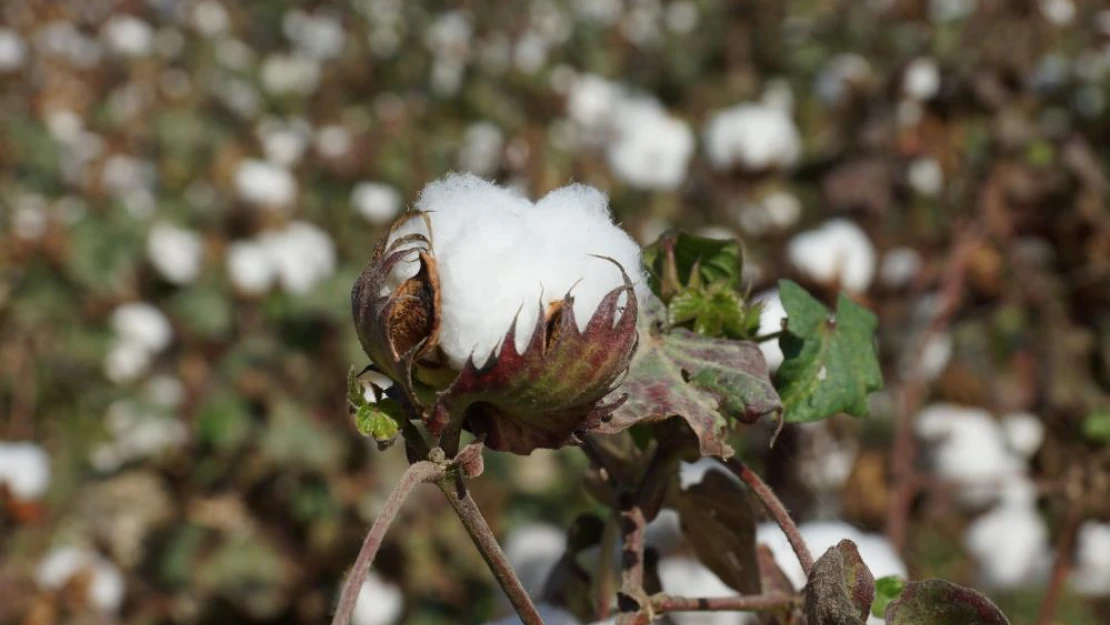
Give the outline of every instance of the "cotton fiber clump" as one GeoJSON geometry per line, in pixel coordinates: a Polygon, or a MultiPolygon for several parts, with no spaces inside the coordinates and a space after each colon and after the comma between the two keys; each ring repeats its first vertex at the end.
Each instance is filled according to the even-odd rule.
{"type": "Polygon", "coordinates": [[[846,289],[853,292],[864,292],[870,287],[877,268],[876,252],[867,234],[852,221],[837,218],[827,221],[818,228],[796,235],[787,245],[788,260],[803,273],[815,280],[825,283],[837,281],[846,289]]]}
{"type": "Polygon", "coordinates": [[[1027,587],[1043,581],[1047,576],[1051,556],[1048,529],[1036,506],[1036,487],[1024,477],[1014,477],[1002,489],[1000,505],[975,519],[965,532],[964,545],[979,564],[979,583],[988,588],[1009,589],[1027,587]]]}
{"type": "Polygon", "coordinates": [[[361,586],[354,610],[351,616],[351,625],[391,625],[399,620],[403,610],[404,598],[399,588],[393,584],[382,580],[375,572],[369,572],[366,579],[361,586]]]}
{"type": "Polygon", "coordinates": [[[694,149],[694,135],[685,120],[669,115],[657,101],[648,97],[624,100],[617,109],[614,121],[616,139],[609,144],[607,154],[609,163],[615,174],[632,187],[651,190],[675,190],[686,180],[688,163],[694,149]]]}
{"type": "Polygon", "coordinates": [[[115,612],[122,602],[125,591],[125,582],[123,576],[115,564],[94,552],[72,547],[61,547],[50,551],[37,566],[34,579],[40,588],[51,590],[63,589],[78,574],[89,574],[88,582],[81,586],[84,590],[83,600],[95,609],[104,612],[115,612]]]}
{"type": "Polygon", "coordinates": [[[8,442],[0,441],[0,490],[6,489],[10,495],[18,499],[28,501],[40,499],[46,492],[49,486],[51,474],[50,458],[42,447],[36,444],[27,442],[8,442]]]}
{"type": "Polygon", "coordinates": [[[1080,528],[1077,540],[1076,559],[1076,566],[1071,578],[1072,587],[1076,593],[1086,596],[1110,596],[1110,523],[1099,523],[1087,520],[1080,528]]]}
{"type": "MultiPolygon", "coordinates": [[[[530,339],[541,310],[571,294],[578,327],[583,330],[605,295],[624,284],[619,264],[629,276],[640,299],[648,292],[641,270],[640,247],[611,220],[606,196],[594,188],[577,184],[557,189],[535,203],[472,175],[451,175],[424,188],[415,210],[426,213],[431,225],[430,237],[440,283],[442,313],[439,343],[451,366],[461,369],[472,354],[480,366],[499,345],[516,317],[516,348],[523,351],[530,339]]],[[[392,239],[415,233],[428,234],[424,219],[415,215],[393,232],[392,239]]],[[[417,271],[417,262],[399,264],[387,288],[394,288],[417,271]]]]}
{"type": "Polygon", "coordinates": [[[788,113],[777,107],[760,104],[742,104],[714,114],[705,125],[704,136],[706,154],[714,167],[723,170],[738,168],[754,171],[776,168],[788,168],[796,163],[801,153],[801,138],[797,128],[788,113]]]}

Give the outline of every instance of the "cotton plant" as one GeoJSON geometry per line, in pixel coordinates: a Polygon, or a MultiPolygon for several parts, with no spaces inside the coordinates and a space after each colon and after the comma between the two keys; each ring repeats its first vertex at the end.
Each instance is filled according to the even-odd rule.
{"type": "Polygon", "coordinates": [[[63,546],[54,548],[45,555],[35,568],[34,579],[40,588],[51,591],[60,591],[67,588],[74,588],[76,600],[96,611],[108,615],[117,613],[126,593],[126,584],[123,574],[112,561],[93,551],[81,547],[63,546]]]}
{"type": "Polygon", "coordinates": [[[607,149],[607,156],[611,168],[618,177],[633,188],[653,190],[674,191],[686,180],[688,164],[694,150],[694,136],[686,122],[667,113],[656,100],[644,98],[624,100],[616,110],[614,126],[615,137],[607,149]]]}
{"type": "Polygon", "coordinates": [[[703,128],[703,144],[706,155],[714,168],[727,171],[736,170],[752,172],[787,169],[795,165],[801,156],[802,144],[800,135],[795,123],[788,112],[778,107],[760,103],[746,103],[712,113],[703,128]]]}
{"type": "Polygon", "coordinates": [[[118,384],[126,384],[137,380],[148,371],[155,356],[166,349],[172,341],[174,336],[173,328],[169,320],[161,310],[152,304],[145,302],[129,302],[115,307],[110,317],[110,324],[115,336],[104,361],[105,375],[112,381],[118,384]]]}
{"type": "Polygon", "coordinates": [[[7,496],[22,502],[34,502],[42,499],[49,488],[52,473],[50,456],[40,445],[30,442],[0,441],[0,492],[5,492],[7,496]]]}
{"type": "MultiPolygon", "coordinates": [[[[678,622],[752,622],[736,612],[833,610],[865,622],[876,592],[870,566],[880,575],[906,575],[886,541],[839,526],[802,532],[760,477],[736,457],[728,439],[734,423],[816,422],[838,413],[867,415],[869,395],[883,384],[874,344],[875,316],[843,294],[832,311],[790,280],[777,285],[778,309],[761,318],[767,307],[753,300],[743,287],[743,254],[739,242],[670,232],[643,249],[613,221],[605,194],[579,183],[556,189],[536,201],[470,174],[454,174],[426,186],[412,207],[387,228],[350,293],[356,336],[371,364],[348,377],[347,403],[357,428],[383,448],[402,442],[411,464],[374,523],[341,592],[332,624],[347,625],[356,611],[367,572],[400,505],[418,483],[435,483],[484,557],[517,615],[503,622],[644,624],[665,613],[678,622]],[[520,454],[567,447],[580,448],[590,460],[589,490],[619,518],[615,536],[597,514],[580,514],[565,532],[544,525],[519,528],[501,548],[469,492],[466,482],[481,477],[485,451],[520,454]],[[797,562],[777,588],[752,596],[751,572],[759,570],[754,505],[766,508],[797,562]],[[596,599],[594,584],[619,575],[621,588],[610,601],[596,599]],[[781,357],[774,380],[759,342],[779,344],[781,357]],[[685,564],[672,554],[682,533],[700,564],[685,564]],[[826,551],[815,559],[806,542],[826,551]],[[694,576],[706,582],[681,587],[694,576]]],[[[993,615],[996,608],[975,592],[938,582],[899,582],[903,596],[885,596],[887,615],[929,606],[933,592],[959,592],[955,605],[974,605],[993,615]]]]}

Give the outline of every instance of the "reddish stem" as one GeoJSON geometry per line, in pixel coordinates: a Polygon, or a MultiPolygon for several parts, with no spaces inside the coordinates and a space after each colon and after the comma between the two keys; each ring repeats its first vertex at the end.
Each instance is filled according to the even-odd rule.
{"type": "Polygon", "coordinates": [[[636,621],[644,606],[640,603],[643,596],[645,517],[632,492],[624,492],[620,498],[620,527],[622,538],[621,567],[621,590],[618,596],[618,606],[620,613],[617,620],[618,625],[630,625],[636,621]]]}
{"type": "Polygon", "coordinates": [[[1071,556],[1082,519],[1080,506],[1073,504],[1068,511],[1056,545],[1054,562],[1052,572],[1038,616],[1037,625],[1051,625],[1054,621],[1057,604],[1070,568],[1071,556]]]}
{"type": "Polygon", "coordinates": [[[726,465],[746,484],[752,489],[772,517],[783,531],[800,562],[807,579],[814,564],[812,556],[796,525],[783,505],[767,484],[744,463],[734,456],[726,461],[726,465]]]}
{"type": "Polygon", "coordinates": [[[732,597],[678,597],[666,595],[658,595],[652,598],[653,610],[657,613],[707,611],[769,611],[792,608],[798,601],[798,597],[794,595],[779,593],[732,597]]]}

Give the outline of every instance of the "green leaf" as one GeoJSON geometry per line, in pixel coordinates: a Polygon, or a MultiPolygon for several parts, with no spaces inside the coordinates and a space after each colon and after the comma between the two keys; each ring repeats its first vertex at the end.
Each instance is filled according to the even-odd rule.
{"type": "Polygon", "coordinates": [[[786,421],[805,422],[823,419],[843,411],[858,417],[868,415],[868,394],[881,389],[883,381],[874,341],[877,320],[873,314],[842,294],[838,299],[836,315],[832,317],[825,307],[794,282],[785,280],[780,282],[779,293],[788,317],[786,330],[778,341],[786,359],[776,373],[776,384],[786,411],[786,421]]]}
{"type": "Polygon", "coordinates": [[[842,540],[839,544],[830,549],[815,562],[804,590],[806,621],[809,625],[865,625],[875,594],[875,588],[873,576],[860,557],[856,546],[851,540],[842,540]]]}
{"type": "Polygon", "coordinates": [[[888,625],[1009,625],[1009,621],[997,606],[979,592],[938,579],[907,583],[900,597],[888,604],[884,614],[888,625]]]}
{"type": "Polygon", "coordinates": [[[682,286],[699,282],[706,285],[721,284],[733,290],[740,284],[743,254],[739,241],[704,238],[682,232],[670,232],[665,234],[656,242],[644,249],[643,258],[649,273],[651,289],[666,301],[682,286]]]}
{"type": "Polygon", "coordinates": [[[1110,443],[1110,411],[1101,411],[1090,414],[1083,420],[1083,432],[1085,437],[1093,442],[1102,443],[1110,443]]]}
{"type": "Polygon", "coordinates": [[[882,618],[889,603],[898,598],[906,587],[906,581],[898,576],[886,576],[875,581],[875,587],[876,595],[871,610],[871,614],[878,618],[882,618]]]}
{"type": "Polygon", "coordinates": [[[600,433],[616,433],[638,423],[658,422],[674,416],[682,416],[697,437],[701,454],[728,457],[734,452],[726,441],[729,418],[751,423],[763,416],[781,410],[781,402],[771,382],[765,361],[757,345],[751,342],[701,336],[686,329],[663,330],[665,315],[663,303],[654,297],[646,303],[639,316],[639,344],[624,382],[608,399],[615,400],[628,396],[608,421],[597,428],[600,433]]]}

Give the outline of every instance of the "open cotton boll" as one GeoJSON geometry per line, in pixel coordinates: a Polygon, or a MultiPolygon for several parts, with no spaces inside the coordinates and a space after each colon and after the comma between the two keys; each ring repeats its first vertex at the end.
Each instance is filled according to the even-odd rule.
{"type": "Polygon", "coordinates": [[[35,581],[39,587],[48,590],[58,590],[66,586],[76,575],[84,573],[90,575],[84,598],[92,608],[102,612],[116,612],[122,602],[125,590],[125,581],[120,571],[113,563],[92,551],[71,547],[64,547],[51,550],[39,563],[35,571],[35,581]]]}
{"type": "MultiPolygon", "coordinates": [[[[604,256],[618,263],[629,274],[639,298],[647,292],[640,266],[640,247],[622,230],[612,223],[605,195],[589,186],[573,185],[556,190],[534,203],[472,175],[453,175],[427,186],[416,203],[416,211],[427,213],[440,288],[441,312],[439,343],[451,366],[460,370],[473,353],[476,364],[482,364],[501,343],[514,319],[518,319],[516,347],[523,351],[533,332],[541,309],[571,293],[578,327],[583,330],[605,295],[625,283],[620,269],[604,256]]],[[[394,231],[394,239],[412,233],[427,234],[425,220],[415,215],[394,231]]],[[[416,263],[401,263],[392,274],[389,289],[416,273],[416,263]]]]}
{"type": "MultiPolygon", "coordinates": [[[[788,318],[777,289],[772,289],[759,294],[752,301],[761,304],[759,335],[766,335],[782,331],[782,321],[788,318]]],[[[760,342],[758,345],[768,366],[769,371],[774,372],[783,362],[784,356],[777,339],[760,342]]]]}
{"type": "Polygon", "coordinates": [[[943,171],[936,159],[923,157],[916,159],[909,164],[906,175],[910,186],[919,194],[931,197],[938,195],[942,190],[944,182],[944,176],[943,171]]]}
{"type": "Polygon", "coordinates": [[[160,309],[148,303],[142,302],[132,302],[119,305],[112,312],[110,318],[110,324],[113,330],[120,339],[143,347],[152,352],[158,352],[168,347],[173,338],[173,329],[168,319],[160,309]]]}
{"type": "Polygon", "coordinates": [[[888,288],[901,288],[907,286],[920,272],[924,262],[919,252],[909,247],[898,247],[888,251],[883,255],[879,271],[879,281],[888,288]]]}
{"type": "Polygon", "coordinates": [[[463,137],[463,143],[458,155],[458,163],[461,170],[471,172],[481,176],[494,174],[501,165],[501,156],[505,141],[503,133],[497,125],[486,121],[479,121],[468,126],[463,137]]]}
{"type": "Polygon", "coordinates": [[[595,134],[606,130],[611,120],[614,108],[623,95],[623,89],[618,85],[594,74],[580,74],[571,81],[567,99],[567,112],[570,119],[584,131],[584,138],[589,142],[602,142],[604,135],[599,136],[595,134]]]}
{"type": "Polygon", "coordinates": [[[801,153],[801,138],[797,128],[788,113],[779,108],[760,104],[743,104],[714,113],[705,126],[704,137],[706,154],[715,168],[725,170],[737,167],[751,171],[760,171],[770,168],[788,168],[796,163],[801,153]]]}
{"type": "MultiPolygon", "coordinates": [[[[537,611],[545,625],[581,625],[581,623],[571,614],[561,608],[540,602],[536,607],[537,611]]],[[[486,625],[522,625],[522,621],[519,615],[514,614],[497,621],[490,622],[486,625]]]]}
{"type": "Polygon", "coordinates": [[[313,58],[302,54],[271,54],[264,59],[261,65],[260,74],[262,85],[267,92],[277,95],[295,94],[304,95],[312,94],[318,87],[321,71],[320,62],[313,58]]]}
{"type": "Polygon", "coordinates": [[[283,289],[291,294],[300,295],[308,293],[320,282],[333,274],[336,267],[336,252],[334,243],[327,232],[310,223],[302,221],[294,221],[281,230],[264,233],[259,239],[276,271],[277,278],[283,289]]]}
{"type": "Polygon", "coordinates": [[[361,182],[352,190],[351,203],[357,213],[371,223],[377,225],[387,224],[394,220],[400,212],[402,207],[402,199],[400,194],[396,189],[389,185],[377,182],[361,182]]]}
{"type": "Polygon", "coordinates": [[[4,28],[0,28],[0,72],[9,72],[21,68],[26,57],[26,45],[18,33],[10,29],[4,28]]]}
{"type": "MultiPolygon", "coordinates": [[[[659,564],[658,571],[663,591],[671,595],[680,596],[692,596],[712,598],[734,596],[738,594],[705,566],[693,559],[682,557],[664,558],[659,564]]],[[[676,625],[736,625],[744,622],[742,614],[725,612],[678,612],[669,615],[676,625]]]]}
{"type": "Polygon", "coordinates": [[[1051,557],[1047,526],[1032,502],[1005,502],[990,511],[976,518],[965,532],[964,541],[965,548],[979,564],[979,577],[982,584],[988,588],[1007,589],[1023,587],[1041,581],[1047,573],[1051,557]]]}
{"type": "Polygon", "coordinates": [[[277,282],[278,270],[272,259],[266,245],[254,240],[235,241],[228,247],[227,258],[227,269],[229,277],[234,286],[240,291],[247,294],[256,295],[267,292],[277,282]]]}
{"type": "Polygon", "coordinates": [[[0,441],[0,488],[4,488],[15,498],[28,501],[40,499],[46,492],[50,483],[51,473],[50,458],[44,449],[37,444],[26,442],[8,442],[0,441]]]}
{"type": "Polygon", "coordinates": [[[939,91],[941,80],[940,71],[935,60],[928,57],[921,57],[911,61],[905,70],[903,78],[903,91],[906,96],[918,101],[928,101],[935,97],[939,91]]]}
{"type": "Polygon", "coordinates": [[[201,271],[203,259],[203,241],[197,232],[167,223],[157,223],[150,230],[147,240],[147,256],[153,266],[164,279],[175,284],[186,284],[195,280],[201,271]]]}
{"type": "Polygon", "coordinates": [[[1110,596],[1110,523],[1100,523],[1093,521],[1086,521],[1081,526],[1077,537],[1075,568],[1071,575],[1071,584],[1074,592],[1084,596],[1101,597],[1110,596]]]}
{"type": "Polygon", "coordinates": [[[1008,449],[1000,424],[985,410],[948,404],[933,404],[921,411],[915,422],[915,430],[919,436],[933,444],[930,454],[934,471],[942,477],[961,484],[961,498],[970,505],[983,505],[999,498],[1002,485],[1025,470],[1025,461],[1008,449]]]}
{"type": "Polygon", "coordinates": [[[609,143],[607,154],[610,166],[618,177],[634,188],[653,190],[674,190],[686,180],[688,163],[694,149],[694,135],[684,120],[669,115],[656,100],[644,98],[622,100],[614,115],[615,139],[609,143]]]}
{"type": "Polygon", "coordinates": [[[1028,459],[1035,455],[1042,445],[1045,434],[1044,422],[1038,416],[1028,413],[1012,413],[1003,417],[1001,423],[1004,434],[1009,448],[1022,457],[1028,459]]]}
{"type": "Polygon", "coordinates": [[[564,553],[566,545],[566,531],[554,525],[542,523],[531,523],[516,528],[507,535],[504,544],[504,552],[524,587],[531,596],[537,596],[541,591],[554,566],[564,553]]]}
{"type": "Polygon", "coordinates": [[[112,50],[118,54],[134,58],[139,58],[147,56],[151,53],[154,41],[154,30],[148,23],[133,16],[122,14],[118,14],[109,19],[103,28],[102,35],[112,50]]]}
{"type": "Polygon", "coordinates": [[[826,222],[816,229],[799,234],[790,240],[787,246],[787,256],[790,262],[803,273],[816,281],[829,284],[836,282],[851,292],[865,292],[870,286],[876,270],[876,255],[873,245],[865,232],[850,220],[837,218],[826,222]]]}
{"type": "Polygon", "coordinates": [[[152,355],[149,349],[142,345],[132,341],[116,339],[113,343],[105,357],[104,364],[104,371],[107,378],[115,384],[126,384],[134,381],[141,377],[149,369],[152,359],[152,355]]]}
{"type": "Polygon", "coordinates": [[[277,164],[254,159],[246,159],[239,164],[235,172],[234,180],[237,193],[243,201],[262,208],[277,209],[287,208],[294,202],[297,191],[297,183],[290,172],[277,164]]]}
{"type": "Polygon", "coordinates": [[[403,609],[404,598],[400,590],[395,585],[383,580],[375,573],[371,571],[367,575],[366,579],[360,588],[356,604],[351,616],[351,625],[392,625],[398,622],[403,609]]]}
{"type": "Polygon", "coordinates": [[[120,400],[110,404],[104,420],[111,438],[93,448],[90,458],[93,466],[103,472],[113,471],[129,461],[155,456],[179,447],[185,443],[188,433],[184,424],[176,418],[157,412],[146,412],[136,401],[120,400]]]}

